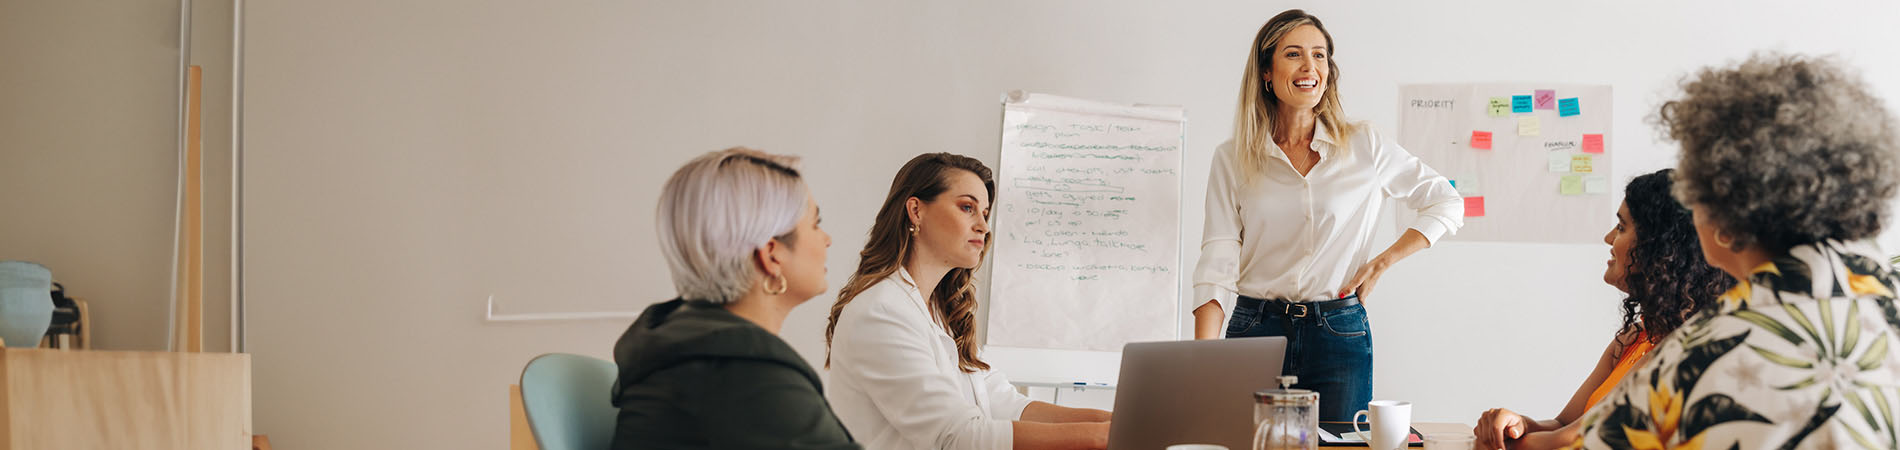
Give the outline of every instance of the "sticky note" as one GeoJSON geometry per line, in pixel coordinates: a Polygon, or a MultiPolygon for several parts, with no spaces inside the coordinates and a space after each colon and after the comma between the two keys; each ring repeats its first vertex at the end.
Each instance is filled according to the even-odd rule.
{"type": "Polygon", "coordinates": [[[1481,194],[1479,188],[1480,184],[1475,176],[1467,176],[1452,180],[1453,186],[1461,196],[1469,197],[1481,194]]]}
{"type": "Polygon", "coordinates": [[[1530,95],[1516,95],[1511,98],[1512,113],[1529,113],[1533,112],[1533,97],[1530,95]]]}
{"type": "Polygon", "coordinates": [[[1581,195],[1584,191],[1584,184],[1580,175],[1565,175],[1560,182],[1560,192],[1564,195],[1581,195]]]}
{"type": "Polygon", "coordinates": [[[1591,155],[1580,155],[1571,155],[1570,167],[1570,171],[1576,173],[1589,173],[1593,172],[1593,160],[1591,155]]]}
{"type": "Polygon", "coordinates": [[[1548,160],[1547,169],[1550,172],[1569,172],[1571,165],[1571,159],[1569,154],[1565,152],[1548,152],[1547,155],[1548,160]]]}
{"type": "Polygon", "coordinates": [[[1487,131],[1473,131],[1470,140],[1470,146],[1475,149],[1481,149],[1488,150],[1492,149],[1492,145],[1493,137],[1491,132],[1487,131]]]}
{"type": "Polygon", "coordinates": [[[1604,153],[1604,143],[1602,134],[1584,134],[1582,137],[1582,151],[1586,153],[1604,153]]]}
{"type": "Polygon", "coordinates": [[[1489,101],[1488,111],[1491,116],[1499,118],[1507,116],[1510,110],[1510,104],[1508,100],[1503,97],[1492,97],[1489,101]]]}
{"type": "Polygon", "coordinates": [[[1518,118],[1518,135],[1523,136],[1535,136],[1540,134],[1540,122],[1538,116],[1523,116],[1518,118]]]}
{"type": "Polygon", "coordinates": [[[1534,109],[1541,110],[1551,110],[1556,108],[1556,94],[1554,90],[1535,90],[1533,97],[1534,109]]]}
{"type": "Polygon", "coordinates": [[[1484,197],[1479,196],[1473,197],[1464,197],[1464,217],[1481,217],[1485,215],[1485,208],[1484,197]]]}
{"type": "Polygon", "coordinates": [[[1583,183],[1587,194],[1607,194],[1609,190],[1609,181],[1607,175],[1597,174],[1583,176],[1583,183]]]}
{"type": "Polygon", "coordinates": [[[1566,117],[1575,116],[1580,114],[1580,106],[1577,98],[1566,98],[1558,101],[1558,109],[1560,117],[1566,117]]]}

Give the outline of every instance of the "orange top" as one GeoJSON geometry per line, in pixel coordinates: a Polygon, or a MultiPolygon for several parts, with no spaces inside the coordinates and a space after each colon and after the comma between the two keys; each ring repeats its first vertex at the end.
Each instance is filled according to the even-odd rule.
{"type": "Polygon", "coordinates": [[[1634,343],[1624,348],[1612,372],[1589,396],[1586,408],[1593,406],[1610,393],[1629,370],[1651,350],[1654,345],[1649,341],[1646,332],[1638,335],[1634,343]]]}

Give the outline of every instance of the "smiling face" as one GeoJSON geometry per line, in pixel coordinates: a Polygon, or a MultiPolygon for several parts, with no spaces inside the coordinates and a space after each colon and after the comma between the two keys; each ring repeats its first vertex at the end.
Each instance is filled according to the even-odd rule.
{"type": "Polygon", "coordinates": [[[1269,66],[1263,76],[1271,91],[1285,108],[1313,109],[1320,103],[1331,80],[1329,64],[1331,53],[1325,34],[1317,27],[1309,24],[1299,26],[1286,33],[1264,56],[1269,66]]]}
{"type": "Polygon", "coordinates": [[[982,180],[974,173],[964,170],[952,170],[947,175],[947,189],[932,199],[910,198],[909,205],[913,225],[917,229],[915,238],[917,251],[915,257],[937,262],[953,268],[975,269],[980,263],[987,244],[990,199],[982,180]]]}
{"type": "Polygon", "coordinates": [[[1611,255],[1602,279],[1607,283],[1628,294],[1627,278],[1632,264],[1631,251],[1636,244],[1637,238],[1637,231],[1627,203],[1623,203],[1617,213],[1617,224],[1605,237],[1605,243],[1611,245],[1611,255]]]}

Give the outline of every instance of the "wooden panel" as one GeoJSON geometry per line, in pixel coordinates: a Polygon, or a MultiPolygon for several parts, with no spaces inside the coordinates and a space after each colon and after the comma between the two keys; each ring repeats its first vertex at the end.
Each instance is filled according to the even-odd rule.
{"type": "Polygon", "coordinates": [[[8,348],[0,359],[0,375],[5,385],[0,394],[0,450],[49,449],[102,449],[167,450],[173,449],[242,450],[252,448],[250,355],[244,354],[146,352],[67,351],[8,348]]]}
{"type": "Polygon", "coordinates": [[[186,101],[186,138],[183,203],[180,213],[180,223],[178,240],[177,299],[173,344],[173,349],[188,352],[201,352],[203,344],[203,216],[202,93],[202,67],[190,66],[188,70],[186,101]]]}
{"type": "Polygon", "coordinates": [[[510,450],[540,450],[532,435],[532,431],[526,418],[519,384],[510,384],[509,389],[510,413],[510,450]]]}

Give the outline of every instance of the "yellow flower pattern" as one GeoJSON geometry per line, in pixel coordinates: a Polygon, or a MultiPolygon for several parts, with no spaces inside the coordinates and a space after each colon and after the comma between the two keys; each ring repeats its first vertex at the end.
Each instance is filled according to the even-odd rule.
{"type": "Polygon", "coordinates": [[[1900,432],[1895,416],[1900,400],[1900,309],[1894,304],[1899,277],[1870,243],[1829,242],[1800,247],[1755,269],[1750,277],[1719,298],[1717,312],[1698,316],[1661,341],[1641,365],[1633,369],[1607,397],[1587,412],[1574,448],[1697,449],[1705,448],[1820,448],[1855,447],[1900,448],[1900,432]],[[1831,297],[1814,298],[1815,293],[1833,293],[1831,297]]]}

